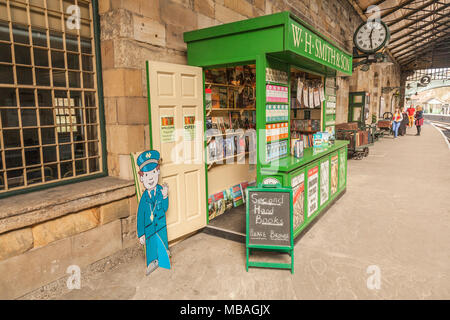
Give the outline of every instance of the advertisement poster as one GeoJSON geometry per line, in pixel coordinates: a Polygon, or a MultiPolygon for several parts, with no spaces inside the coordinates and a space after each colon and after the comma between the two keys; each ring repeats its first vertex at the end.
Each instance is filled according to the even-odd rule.
{"type": "Polygon", "coordinates": [[[339,157],[340,158],[339,165],[339,177],[340,175],[339,184],[339,188],[341,188],[344,186],[345,180],[345,152],[340,152],[339,157]]]}
{"type": "Polygon", "coordinates": [[[308,172],[308,217],[309,217],[315,213],[315,212],[318,208],[318,166],[309,169],[308,172]]]}
{"type": "Polygon", "coordinates": [[[174,117],[172,116],[162,116],[161,119],[161,131],[160,133],[161,143],[167,143],[174,142],[175,140],[175,132],[174,117]]]}
{"type": "Polygon", "coordinates": [[[304,173],[302,173],[292,178],[291,182],[293,193],[293,216],[294,230],[298,228],[302,224],[304,220],[304,173]]]}
{"type": "Polygon", "coordinates": [[[195,116],[193,115],[185,115],[184,118],[184,140],[187,141],[194,141],[195,139],[195,116]]]}
{"type": "Polygon", "coordinates": [[[321,172],[320,179],[320,204],[321,206],[328,201],[329,197],[329,166],[330,162],[328,160],[322,163],[321,164],[321,169],[320,167],[321,172]]]}
{"type": "Polygon", "coordinates": [[[338,184],[338,156],[336,155],[331,157],[331,186],[330,188],[331,190],[331,195],[332,195],[337,192],[338,184]]]}

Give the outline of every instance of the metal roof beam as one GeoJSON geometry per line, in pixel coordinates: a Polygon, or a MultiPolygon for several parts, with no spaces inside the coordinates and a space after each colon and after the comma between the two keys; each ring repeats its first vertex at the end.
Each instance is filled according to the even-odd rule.
{"type": "Polygon", "coordinates": [[[405,64],[405,61],[411,61],[419,57],[421,57],[426,53],[430,51],[442,49],[440,47],[445,48],[446,43],[450,38],[448,37],[443,39],[438,42],[433,46],[424,49],[418,52],[412,52],[408,54],[405,54],[399,57],[396,57],[400,64],[405,64]],[[416,53],[416,56],[411,58],[412,59],[408,60],[408,57],[415,55],[416,53]]]}
{"type": "MultiPolygon", "coordinates": [[[[414,31],[408,34],[408,36],[410,36],[421,29],[428,27],[428,26],[437,22],[441,20],[447,16],[443,16],[439,18],[429,22],[421,26],[420,29],[414,31]]],[[[389,46],[396,42],[401,40],[405,38],[404,36],[399,36],[399,37],[392,39],[389,42],[389,46]]],[[[445,21],[435,26],[438,27],[444,24],[447,24],[450,20],[445,21]]],[[[416,36],[419,36],[429,31],[427,30],[418,35],[416,36]]],[[[407,41],[409,41],[408,39],[407,41]]]]}
{"type": "Polygon", "coordinates": [[[415,1],[416,0],[408,0],[403,3],[398,5],[399,6],[394,7],[390,10],[386,12],[381,15],[381,18],[383,18],[401,9],[411,3],[415,1]]]}
{"type": "Polygon", "coordinates": [[[445,40],[449,39],[449,37],[447,37],[450,33],[450,32],[446,32],[443,37],[438,40],[440,41],[434,42],[430,41],[423,45],[418,47],[413,47],[411,48],[407,51],[401,54],[396,56],[394,55],[398,60],[403,60],[405,56],[406,57],[411,55],[415,53],[414,52],[410,52],[416,50],[416,53],[418,49],[421,53],[423,50],[420,51],[419,49],[429,50],[427,49],[433,50],[437,46],[442,43],[446,41],[445,40]]]}
{"type": "MultiPolygon", "coordinates": [[[[439,33],[444,32],[450,29],[450,27],[447,27],[439,31],[438,27],[437,27],[429,30],[420,36],[418,35],[414,37],[415,41],[411,42],[411,39],[409,39],[400,44],[399,44],[393,49],[390,51],[394,54],[403,51],[405,48],[405,46],[412,46],[420,42],[421,42],[427,38],[424,39],[424,34],[436,31],[434,35],[438,37],[439,33]]],[[[429,36],[427,35],[427,37],[431,37],[429,36]]]]}
{"type": "Polygon", "coordinates": [[[407,24],[391,32],[391,36],[405,29],[410,27],[416,23],[420,21],[422,21],[435,13],[443,10],[450,6],[450,3],[448,3],[440,7],[434,12],[426,14],[417,19],[417,20],[407,24]]]}
{"type": "Polygon", "coordinates": [[[406,14],[388,23],[388,26],[391,26],[396,24],[400,22],[419,11],[426,8],[427,7],[434,4],[435,3],[439,1],[437,0],[431,0],[421,6],[418,7],[412,10],[406,14]]]}

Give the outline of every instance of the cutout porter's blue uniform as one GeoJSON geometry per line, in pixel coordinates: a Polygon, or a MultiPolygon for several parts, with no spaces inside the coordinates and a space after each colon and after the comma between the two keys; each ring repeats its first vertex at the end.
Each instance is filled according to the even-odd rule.
{"type": "Polygon", "coordinates": [[[169,203],[168,196],[164,200],[161,190],[162,190],[162,186],[158,184],[152,191],[145,190],[139,203],[137,218],[137,229],[138,237],[145,235],[146,243],[146,253],[147,267],[153,260],[158,260],[160,267],[170,269],[170,262],[167,251],[168,250],[167,229],[165,212],[167,211],[169,203]],[[151,214],[153,211],[153,222],[151,219],[151,214]]]}

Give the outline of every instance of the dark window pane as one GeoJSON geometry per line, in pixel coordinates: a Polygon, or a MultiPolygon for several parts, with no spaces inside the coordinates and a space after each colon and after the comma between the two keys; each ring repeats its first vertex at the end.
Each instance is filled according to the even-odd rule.
{"type": "Polygon", "coordinates": [[[50,71],[49,69],[35,68],[36,78],[36,85],[41,86],[50,86],[50,71]]]}
{"type": "Polygon", "coordinates": [[[90,140],[97,140],[98,138],[97,130],[97,126],[95,125],[88,125],[86,131],[87,129],[87,139],[90,140]]]}
{"type": "Polygon", "coordinates": [[[92,57],[90,56],[83,55],[82,58],[83,71],[93,71],[92,57]]]}
{"type": "Polygon", "coordinates": [[[88,173],[87,172],[87,165],[86,160],[77,160],[76,162],[75,160],[76,174],[76,175],[80,175],[88,173]]]}
{"type": "Polygon", "coordinates": [[[34,62],[36,66],[48,66],[48,51],[44,49],[42,49],[34,48],[34,62]]]}
{"type": "MultiPolygon", "coordinates": [[[[0,88],[0,106],[17,106],[16,94],[15,89],[11,88],[0,88]]],[[[1,71],[0,74],[1,75],[1,71]]]]}
{"type": "Polygon", "coordinates": [[[28,29],[27,27],[13,24],[13,36],[14,42],[20,43],[29,44],[29,36],[28,29]]]}
{"type": "Polygon", "coordinates": [[[99,159],[97,158],[91,158],[93,159],[89,159],[89,168],[91,173],[94,172],[95,172],[100,170],[99,163],[99,159]]]}
{"type": "MultiPolygon", "coordinates": [[[[66,143],[71,141],[70,138],[70,129],[69,125],[63,124],[65,125],[58,126],[57,129],[58,135],[58,139],[59,143],[66,143]]],[[[64,120],[65,122],[65,119],[64,120]]]]}
{"type": "Polygon", "coordinates": [[[20,105],[23,107],[36,107],[34,94],[34,90],[32,89],[19,89],[20,105]]]}
{"type": "Polygon", "coordinates": [[[53,128],[41,128],[41,134],[42,144],[54,144],[56,143],[55,136],[55,129],[53,128]]]}
{"type": "MultiPolygon", "coordinates": [[[[14,84],[13,71],[13,67],[11,66],[4,65],[0,65],[0,83],[14,84]]],[[[3,98],[1,97],[0,97],[1,100],[3,98]]]]}
{"type": "Polygon", "coordinates": [[[47,47],[47,38],[46,31],[44,30],[39,29],[35,28],[32,28],[32,35],[33,45],[47,47]]]}
{"type": "Polygon", "coordinates": [[[74,143],[75,153],[75,158],[82,158],[86,157],[85,147],[85,143],[76,143],[75,145],[74,143]]]}
{"type": "Polygon", "coordinates": [[[44,171],[45,181],[49,181],[54,180],[58,178],[58,169],[56,164],[52,164],[54,165],[45,165],[44,167],[44,171]]]}
{"type": "Polygon", "coordinates": [[[66,87],[66,82],[65,71],[58,70],[54,70],[52,71],[53,77],[53,85],[57,87],[66,87]]]}
{"type": "Polygon", "coordinates": [[[93,74],[85,73],[83,73],[83,84],[84,88],[94,88],[94,85],[93,74]]]}
{"type": "Polygon", "coordinates": [[[81,87],[80,78],[80,73],[78,72],[69,72],[69,87],[74,88],[79,88],[81,87]]]}
{"type": "Polygon", "coordinates": [[[80,39],[81,43],[81,47],[82,53],[91,54],[92,54],[92,50],[91,39],[86,38],[82,38],[80,39]]]}
{"type": "Polygon", "coordinates": [[[72,151],[71,144],[68,144],[64,145],[60,145],[59,148],[60,160],[67,160],[72,159],[72,151]]]}
{"type": "Polygon", "coordinates": [[[40,167],[35,168],[27,169],[27,181],[28,185],[29,185],[42,182],[42,172],[40,167]]]}
{"type": "Polygon", "coordinates": [[[6,41],[10,41],[9,27],[8,23],[4,22],[0,22],[0,40],[6,41]]]}
{"type": "Polygon", "coordinates": [[[71,103],[70,105],[74,107],[82,107],[81,91],[70,91],[71,103]]]}
{"type": "Polygon", "coordinates": [[[51,53],[52,62],[52,66],[55,68],[65,68],[64,54],[63,52],[55,51],[52,50],[51,53]]]}
{"type": "Polygon", "coordinates": [[[23,165],[22,162],[22,154],[20,149],[18,150],[5,150],[5,157],[6,167],[7,169],[11,168],[20,167],[23,165]]]}
{"type": "Polygon", "coordinates": [[[51,91],[49,90],[38,90],[37,95],[38,93],[38,103],[40,107],[49,107],[53,106],[52,102],[51,91]]]}
{"type": "Polygon", "coordinates": [[[56,146],[52,146],[48,147],[43,147],[43,157],[44,163],[55,162],[57,161],[56,148],[56,146]]]}
{"type": "Polygon", "coordinates": [[[19,187],[24,185],[23,172],[23,170],[13,170],[11,171],[7,171],[7,173],[8,185],[9,189],[19,187]]]}
{"type": "Polygon", "coordinates": [[[78,45],[78,41],[76,36],[70,36],[66,34],[66,50],[68,51],[72,51],[79,52],[78,45]]]}
{"type": "Polygon", "coordinates": [[[60,167],[61,169],[61,177],[64,178],[70,177],[73,176],[73,167],[72,162],[64,162],[66,163],[61,163],[60,167]]]}
{"type": "Polygon", "coordinates": [[[31,85],[33,84],[32,69],[30,68],[24,67],[20,67],[16,66],[17,80],[18,84],[27,84],[31,85]]]}
{"type": "Polygon", "coordinates": [[[68,69],[72,69],[79,70],[79,56],[80,55],[76,54],[67,53],[67,57],[68,69]]]}
{"type": "Polygon", "coordinates": [[[62,49],[63,49],[62,34],[63,33],[57,32],[50,32],[50,42],[51,48],[62,49]]]}
{"type": "Polygon", "coordinates": [[[3,130],[3,136],[5,148],[13,148],[20,147],[21,145],[20,134],[20,130],[3,130]]]}
{"type": "Polygon", "coordinates": [[[94,107],[96,106],[95,101],[95,93],[93,92],[86,92],[85,95],[85,106],[88,107],[94,107]]]}
{"type": "Polygon", "coordinates": [[[87,124],[93,124],[97,122],[97,114],[96,109],[92,108],[87,108],[86,111],[86,116],[87,124]]]}
{"type": "Polygon", "coordinates": [[[36,128],[32,128],[34,129],[23,129],[23,135],[24,145],[27,146],[32,146],[39,145],[38,129],[36,128]]]}
{"type": "Polygon", "coordinates": [[[95,156],[98,155],[98,142],[92,142],[88,143],[88,154],[91,158],[91,156],[95,156]]]}
{"type": "MultiPolygon", "coordinates": [[[[83,109],[76,109],[75,113],[77,121],[77,124],[85,124],[84,117],[84,113],[83,109]]],[[[76,131],[80,132],[79,130],[76,131]]]]}
{"type": "Polygon", "coordinates": [[[40,151],[39,148],[29,148],[24,150],[26,163],[27,166],[39,164],[41,163],[40,155],[40,151]]]}
{"type": "Polygon", "coordinates": [[[36,110],[34,109],[23,109],[22,111],[21,109],[21,114],[22,126],[24,127],[33,126],[37,126],[36,110]]]}
{"type": "MultiPolygon", "coordinates": [[[[1,43],[0,44],[0,62],[6,62],[11,63],[12,61],[11,51],[11,47],[9,44],[1,43]]],[[[1,29],[1,24],[0,27],[1,29]]]]}
{"type": "Polygon", "coordinates": [[[15,54],[15,62],[18,64],[22,64],[31,65],[31,61],[30,48],[25,46],[17,45],[14,46],[15,54]]]}
{"type": "Polygon", "coordinates": [[[18,110],[16,109],[0,109],[0,111],[1,123],[3,128],[12,127],[19,127],[18,114],[18,110]]]}
{"type": "Polygon", "coordinates": [[[40,125],[43,126],[48,125],[52,125],[54,124],[53,113],[53,109],[41,109],[39,110],[40,120],[40,125]]]}

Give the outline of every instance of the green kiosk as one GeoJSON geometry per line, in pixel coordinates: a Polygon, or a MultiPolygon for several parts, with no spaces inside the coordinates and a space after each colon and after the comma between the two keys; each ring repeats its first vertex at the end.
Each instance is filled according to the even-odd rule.
{"type": "MultiPolygon", "coordinates": [[[[211,129],[216,130],[214,135],[206,135],[207,188],[209,197],[221,189],[231,187],[241,181],[255,181],[259,185],[273,184],[292,189],[292,204],[293,238],[297,235],[346,191],[347,141],[334,140],[326,147],[314,148],[312,137],[317,132],[329,132],[333,137],[336,115],[336,75],[352,75],[352,56],[288,11],[184,33],[184,40],[187,44],[188,65],[203,67],[205,98],[205,132],[211,129]],[[238,129],[246,132],[252,130],[256,133],[255,150],[246,140],[244,153],[247,160],[240,165],[214,162],[217,149],[217,137],[228,135],[238,129]],[[296,158],[292,153],[292,139],[300,139],[304,145],[303,157],[296,158]],[[215,149],[209,146],[215,143],[215,149]],[[255,159],[253,164],[249,159],[255,159]]],[[[229,153],[220,159],[231,159],[235,154],[229,153]]]]}

